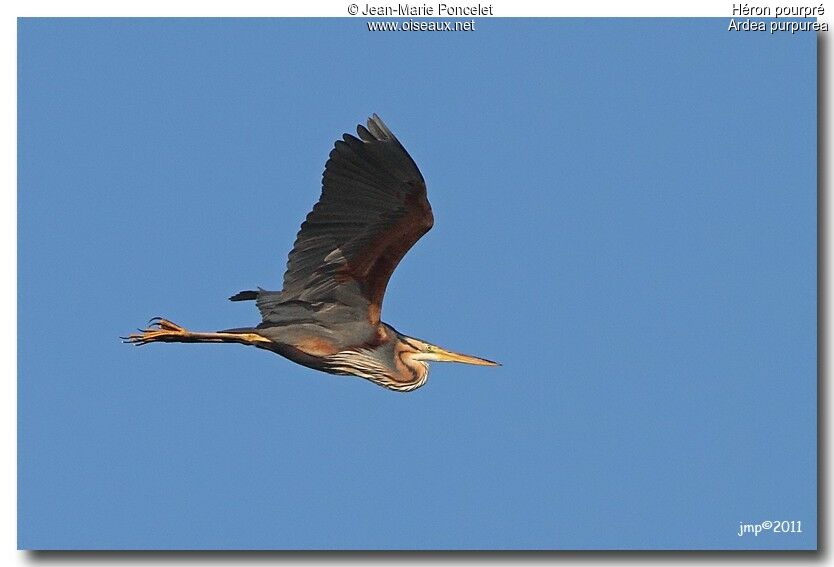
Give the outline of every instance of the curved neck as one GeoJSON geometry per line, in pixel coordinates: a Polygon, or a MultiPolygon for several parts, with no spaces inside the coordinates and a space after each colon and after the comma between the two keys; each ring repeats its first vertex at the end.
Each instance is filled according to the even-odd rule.
{"type": "Polygon", "coordinates": [[[429,372],[428,365],[424,362],[415,358],[416,352],[401,342],[397,342],[394,347],[394,368],[396,372],[394,379],[396,383],[396,387],[386,386],[393,389],[409,391],[417,388],[425,384],[429,372]]]}

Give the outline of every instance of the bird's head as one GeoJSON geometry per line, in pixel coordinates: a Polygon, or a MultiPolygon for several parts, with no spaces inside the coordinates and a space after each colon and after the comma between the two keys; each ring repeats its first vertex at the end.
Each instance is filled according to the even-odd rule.
{"type": "Polygon", "coordinates": [[[425,341],[404,335],[399,334],[399,338],[401,343],[401,352],[407,353],[406,355],[410,360],[421,361],[426,361],[453,362],[476,365],[487,366],[500,366],[500,363],[482,358],[450,351],[425,341]]]}
{"type": "Polygon", "coordinates": [[[456,362],[484,366],[500,366],[500,364],[486,359],[449,351],[425,341],[402,334],[389,325],[383,323],[382,344],[375,348],[343,351],[328,358],[333,372],[361,376],[387,388],[398,391],[411,391],[424,385],[428,376],[428,361],[456,362]]]}

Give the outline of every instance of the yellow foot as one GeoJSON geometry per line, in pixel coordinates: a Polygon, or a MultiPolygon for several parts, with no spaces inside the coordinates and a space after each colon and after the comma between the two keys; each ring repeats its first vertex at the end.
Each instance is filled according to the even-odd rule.
{"type": "Polygon", "coordinates": [[[189,334],[187,330],[172,322],[160,317],[155,317],[149,321],[148,328],[140,331],[140,334],[132,334],[125,337],[120,337],[125,343],[134,344],[138,346],[157,341],[170,342],[176,341],[189,334]]]}

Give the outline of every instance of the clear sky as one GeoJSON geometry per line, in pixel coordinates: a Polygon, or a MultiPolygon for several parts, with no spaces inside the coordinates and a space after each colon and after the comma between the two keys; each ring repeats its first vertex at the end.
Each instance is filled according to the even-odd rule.
{"type": "Polygon", "coordinates": [[[363,20],[69,20],[21,20],[19,27],[19,543],[22,548],[345,548],[372,549],[813,548],[816,544],[816,36],[726,32],[727,20],[478,20],[472,33],[369,33],[363,20]],[[388,289],[382,318],[406,334],[504,363],[500,369],[434,363],[427,385],[411,394],[392,393],[364,380],[318,373],[266,352],[235,345],[122,345],[118,339],[157,314],[199,331],[259,323],[254,304],[226,302],[226,296],[256,286],[277,289],[299,224],[319,196],[321,171],[334,140],[375,111],[406,146],[425,176],[437,222],[399,266],[388,289]],[[739,522],[802,521],[802,533],[738,536],[739,522]]]}

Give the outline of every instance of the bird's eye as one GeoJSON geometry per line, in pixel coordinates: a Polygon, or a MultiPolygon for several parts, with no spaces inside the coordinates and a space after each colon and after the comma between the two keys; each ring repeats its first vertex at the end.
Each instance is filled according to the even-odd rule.
{"type": "Polygon", "coordinates": [[[434,347],[430,345],[428,346],[427,347],[427,351],[430,352],[434,351],[434,347]]]}

